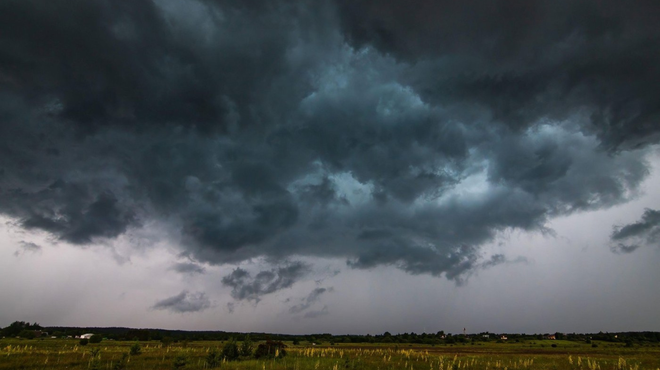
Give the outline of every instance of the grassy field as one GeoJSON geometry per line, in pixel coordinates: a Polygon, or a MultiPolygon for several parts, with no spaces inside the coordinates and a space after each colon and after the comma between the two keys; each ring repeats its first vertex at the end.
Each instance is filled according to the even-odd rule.
{"type": "MultiPolygon", "coordinates": [[[[379,369],[433,370],[476,369],[548,369],[593,370],[602,369],[633,370],[660,369],[660,346],[650,345],[639,345],[629,348],[617,343],[596,343],[597,347],[581,342],[540,340],[515,343],[480,342],[472,344],[430,346],[402,344],[396,345],[372,344],[346,344],[310,346],[305,345],[295,346],[288,342],[287,357],[267,360],[246,360],[220,363],[219,369],[246,369],[265,370],[290,369],[294,370],[319,369],[379,369]]],[[[99,344],[79,345],[78,340],[45,339],[38,340],[0,339],[0,369],[175,369],[207,369],[206,359],[210,351],[222,348],[223,342],[194,342],[164,346],[159,342],[140,342],[141,354],[128,356],[130,349],[136,342],[104,341],[99,344]]]]}

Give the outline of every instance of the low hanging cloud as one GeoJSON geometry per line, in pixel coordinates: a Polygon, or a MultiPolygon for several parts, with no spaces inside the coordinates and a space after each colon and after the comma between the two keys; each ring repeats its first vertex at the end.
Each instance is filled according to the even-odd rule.
{"type": "MultiPolygon", "coordinates": [[[[133,230],[158,224],[184,253],[205,265],[234,264],[262,258],[278,263],[299,257],[345,259],[351,268],[367,269],[390,264],[409,273],[442,276],[460,283],[472,271],[501,262],[484,256],[482,247],[506,230],[545,231],[550,219],[571,214],[608,208],[634,199],[649,172],[646,160],[651,146],[659,143],[660,30],[654,17],[656,5],[651,1],[628,3],[610,0],[592,4],[570,1],[480,1],[464,6],[446,0],[432,3],[329,0],[292,6],[286,1],[258,1],[250,6],[234,1],[180,0],[113,2],[95,0],[54,4],[29,0],[0,3],[0,211],[27,230],[46,231],[58,240],[82,246],[116,239],[133,230]]],[[[277,269],[253,275],[240,268],[222,280],[236,298],[252,300],[292,285],[299,275],[281,278],[277,269]]],[[[621,236],[619,251],[630,251],[635,246],[621,236]]],[[[174,267],[179,272],[196,273],[200,270],[191,265],[174,267]]]]}
{"type": "Polygon", "coordinates": [[[313,319],[328,315],[329,315],[329,311],[327,306],[325,306],[320,310],[315,310],[306,312],[303,316],[303,318],[313,319]]]}
{"type": "Polygon", "coordinates": [[[660,211],[651,209],[646,209],[643,214],[641,220],[637,222],[622,226],[615,226],[610,237],[612,244],[610,248],[614,253],[623,254],[632,253],[643,245],[654,246],[660,245],[660,211]]]}
{"type": "Polygon", "coordinates": [[[171,266],[170,270],[172,270],[182,274],[190,274],[188,275],[202,274],[206,271],[204,267],[198,264],[191,262],[177,262],[171,266]]]}
{"type": "Polygon", "coordinates": [[[230,274],[222,278],[222,282],[224,285],[232,288],[231,294],[234,299],[241,300],[246,300],[255,302],[259,302],[262,296],[276,292],[290,287],[301,278],[310,272],[310,266],[301,262],[294,262],[287,265],[270,270],[262,271],[253,276],[248,271],[241,268],[237,268],[230,274]]]}
{"type": "Polygon", "coordinates": [[[14,252],[14,256],[18,257],[25,254],[26,253],[39,253],[42,251],[42,247],[39,245],[32,242],[20,241],[19,244],[19,249],[14,252]]]}
{"type": "Polygon", "coordinates": [[[179,294],[156,302],[151,308],[157,310],[164,310],[176,313],[182,313],[201,312],[211,307],[211,302],[204,292],[191,292],[184,290],[179,294]]]}
{"type": "Polygon", "coordinates": [[[301,299],[301,303],[295,305],[290,307],[289,310],[290,313],[295,314],[301,313],[309,308],[315,303],[319,301],[322,295],[328,292],[332,292],[334,288],[330,287],[331,288],[316,288],[306,297],[301,299]]]}

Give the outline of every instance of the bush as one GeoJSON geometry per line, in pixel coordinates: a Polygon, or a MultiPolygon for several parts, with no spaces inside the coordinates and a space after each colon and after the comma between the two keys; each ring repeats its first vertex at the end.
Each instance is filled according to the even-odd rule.
{"type": "Polygon", "coordinates": [[[557,344],[552,344],[551,347],[556,348],[557,346],[557,344]]]}
{"type": "Polygon", "coordinates": [[[594,343],[594,344],[591,345],[592,348],[597,348],[598,346],[598,345],[594,343]]]}
{"type": "Polygon", "coordinates": [[[101,342],[103,338],[102,337],[101,335],[95,334],[96,335],[92,335],[89,340],[89,343],[96,344],[101,342]]]}
{"type": "Polygon", "coordinates": [[[114,370],[125,370],[127,366],[129,355],[128,353],[123,353],[121,358],[118,361],[118,362],[114,364],[113,369],[114,370]]]}
{"type": "Polygon", "coordinates": [[[209,351],[209,352],[206,358],[206,365],[210,368],[215,368],[221,365],[222,356],[221,353],[215,348],[214,348],[209,351]]]}
{"type": "Polygon", "coordinates": [[[82,346],[86,346],[88,344],[89,340],[87,339],[83,339],[85,338],[81,339],[80,338],[79,344],[82,346]]]}
{"type": "Polygon", "coordinates": [[[130,355],[136,356],[142,354],[141,347],[137,342],[130,347],[130,355]]]}
{"type": "Polygon", "coordinates": [[[235,340],[236,339],[231,338],[223,347],[222,352],[222,357],[228,361],[237,360],[240,355],[239,347],[238,346],[235,340]]]}
{"type": "Polygon", "coordinates": [[[245,357],[252,357],[254,347],[249,335],[246,335],[246,336],[240,347],[240,356],[245,357]]]}
{"type": "Polygon", "coordinates": [[[180,354],[176,356],[173,362],[173,369],[179,369],[183,368],[188,364],[188,360],[186,356],[182,354],[180,354]]]}
{"type": "Polygon", "coordinates": [[[255,354],[255,358],[259,359],[260,358],[269,358],[282,357],[286,356],[286,345],[280,341],[271,341],[269,340],[264,343],[259,344],[256,350],[255,354]]]}

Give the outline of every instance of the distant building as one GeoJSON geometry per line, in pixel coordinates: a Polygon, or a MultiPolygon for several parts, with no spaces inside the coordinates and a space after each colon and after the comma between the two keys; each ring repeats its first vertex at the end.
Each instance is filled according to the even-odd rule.
{"type": "Polygon", "coordinates": [[[482,337],[484,338],[488,338],[491,336],[488,334],[483,334],[482,337]]]}
{"type": "Polygon", "coordinates": [[[507,336],[506,335],[502,335],[500,339],[501,340],[508,340],[507,336]]]}
{"type": "Polygon", "coordinates": [[[554,335],[550,335],[546,337],[548,338],[546,339],[552,340],[556,340],[556,336],[554,335]]]}
{"type": "Polygon", "coordinates": [[[85,334],[84,334],[80,336],[80,339],[89,339],[95,334],[89,333],[85,334]]]}

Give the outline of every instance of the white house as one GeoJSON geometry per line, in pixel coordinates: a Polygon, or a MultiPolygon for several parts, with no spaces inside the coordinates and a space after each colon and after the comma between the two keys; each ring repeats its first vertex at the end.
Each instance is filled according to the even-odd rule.
{"type": "Polygon", "coordinates": [[[80,336],[80,339],[89,339],[95,334],[87,333],[89,334],[84,334],[80,336]]]}

